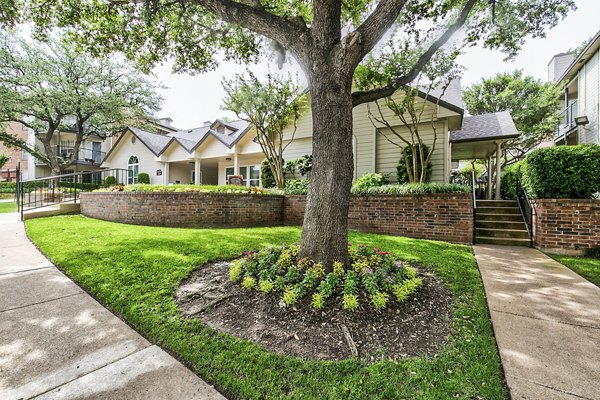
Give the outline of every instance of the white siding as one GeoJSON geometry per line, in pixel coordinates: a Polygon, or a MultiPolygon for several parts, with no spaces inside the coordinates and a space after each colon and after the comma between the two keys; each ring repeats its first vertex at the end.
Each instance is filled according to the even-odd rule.
{"type": "Polygon", "coordinates": [[[193,183],[191,180],[192,172],[194,169],[194,164],[184,163],[169,163],[169,183],[188,184],[193,183]]]}
{"type": "Polygon", "coordinates": [[[176,161],[184,161],[192,158],[193,156],[182,147],[177,141],[173,141],[169,146],[163,153],[162,156],[165,161],[173,162],[176,161]]]}
{"type": "Polygon", "coordinates": [[[600,101],[599,97],[600,85],[600,67],[599,62],[600,52],[597,51],[586,63],[579,73],[578,103],[579,106],[578,115],[586,115],[589,119],[590,123],[579,130],[579,143],[600,143],[599,132],[600,127],[599,120],[599,107],[600,101]]]}
{"type": "MultiPolygon", "coordinates": [[[[381,160],[376,156],[377,148],[376,129],[385,127],[379,124],[375,127],[369,118],[369,110],[379,118],[379,112],[374,103],[359,105],[353,109],[353,132],[355,147],[355,178],[370,172],[380,172],[378,168],[382,169],[382,172],[394,172],[391,176],[395,180],[395,166],[399,158],[399,151],[397,156],[392,155],[394,150],[393,145],[389,144],[390,148],[382,143],[379,144],[381,156],[381,160]],[[395,157],[395,162],[391,160],[395,157]]],[[[434,174],[433,179],[437,182],[443,182],[447,180],[449,151],[448,134],[448,124],[444,122],[449,118],[457,118],[458,114],[452,111],[441,107],[437,110],[433,103],[428,102],[422,115],[421,122],[429,121],[433,118],[438,120],[438,139],[435,152],[432,161],[434,165],[434,174]]],[[[283,155],[285,159],[294,159],[306,154],[310,154],[312,150],[312,116],[309,109],[298,121],[295,138],[283,155]]],[[[385,119],[393,126],[399,126],[403,123],[382,103],[382,112],[385,119]]],[[[288,127],[285,132],[285,137],[289,139],[294,127],[288,127]]],[[[425,100],[419,99],[419,106],[425,100]]]]}
{"type": "MultiPolygon", "coordinates": [[[[447,140],[447,135],[444,134],[444,123],[439,121],[436,125],[437,136],[430,124],[423,124],[419,130],[419,134],[424,143],[432,150],[434,138],[436,138],[435,148],[431,157],[432,169],[432,174],[431,181],[436,182],[447,182],[447,176],[446,172],[447,166],[447,146],[444,145],[447,140]]],[[[396,169],[401,156],[401,149],[387,140],[386,135],[395,143],[400,144],[404,147],[407,146],[392,133],[387,127],[378,131],[377,135],[376,150],[376,172],[388,174],[391,181],[397,181],[397,176],[396,169]]],[[[399,127],[394,127],[394,130],[410,141],[410,135],[408,129],[404,126],[399,127]]]]}
{"type": "Polygon", "coordinates": [[[103,167],[110,168],[114,168],[127,169],[129,158],[133,155],[137,155],[139,162],[139,173],[144,172],[149,174],[151,184],[163,184],[163,176],[157,176],[156,171],[163,168],[162,163],[156,161],[155,156],[137,137],[134,144],[131,140],[133,136],[128,130],[121,140],[118,147],[110,156],[103,165],[103,167]]]}

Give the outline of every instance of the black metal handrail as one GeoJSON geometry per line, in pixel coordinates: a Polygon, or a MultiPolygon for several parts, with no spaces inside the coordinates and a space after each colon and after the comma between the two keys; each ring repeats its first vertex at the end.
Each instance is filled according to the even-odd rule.
{"type": "Polygon", "coordinates": [[[476,242],[476,207],[477,209],[476,200],[476,184],[475,173],[474,168],[471,172],[471,182],[472,190],[473,210],[472,209],[473,217],[473,244],[477,243],[476,242]]]}
{"type": "Polygon", "coordinates": [[[25,211],[41,208],[62,203],[77,203],[80,193],[95,190],[102,187],[109,186],[114,183],[119,184],[126,185],[127,181],[128,171],[124,169],[108,169],[102,170],[76,173],[64,174],[24,181],[20,179],[17,185],[18,207],[22,219],[25,211]],[[107,181],[108,176],[114,178],[107,181]]]}
{"type": "Polygon", "coordinates": [[[526,228],[529,236],[530,242],[530,246],[534,248],[533,225],[533,217],[535,210],[530,200],[526,190],[521,183],[520,179],[517,176],[516,185],[516,199],[520,209],[521,214],[525,222],[526,228]]]}

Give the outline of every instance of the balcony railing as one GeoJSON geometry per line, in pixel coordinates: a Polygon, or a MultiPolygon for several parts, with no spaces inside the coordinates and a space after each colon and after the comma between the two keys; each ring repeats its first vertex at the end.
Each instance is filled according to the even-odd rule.
{"type": "Polygon", "coordinates": [[[570,131],[576,127],[575,119],[578,114],[578,105],[577,101],[575,101],[572,103],[560,113],[560,119],[555,131],[555,139],[560,138],[570,131]]]}
{"type": "MultiPolygon", "coordinates": [[[[80,147],[77,156],[73,158],[80,164],[94,165],[99,166],[102,162],[107,153],[105,152],[87,147],[80,147]]],[[[53,147],[56,156],[65,159],[69,159],[72,157],[74,150],[74,146],[57,145],[53,147]]],[[[36,159],[36,165],[45,164],[44,161],[36,159]]]]}

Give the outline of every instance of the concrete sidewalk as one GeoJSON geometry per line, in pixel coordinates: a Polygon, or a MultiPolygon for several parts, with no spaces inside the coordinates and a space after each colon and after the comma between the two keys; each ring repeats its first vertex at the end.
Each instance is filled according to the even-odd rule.
{"type": "Polygon", "coordinates": [[[489,308],[507,382],[513,399],[600,399],[600,289],[561,264],[535,249],[520,247],[477,245],[474,250],[484,283],[489,308]]]}
{"type": "Polygon", "coordinates": [[[153,399],[224,399],[218,392],[161,349],[153,345],[98,303],[53,266],[28,240],[22,223],[17,220],[17,214],[0,214],[0,399],[153,399]]]}

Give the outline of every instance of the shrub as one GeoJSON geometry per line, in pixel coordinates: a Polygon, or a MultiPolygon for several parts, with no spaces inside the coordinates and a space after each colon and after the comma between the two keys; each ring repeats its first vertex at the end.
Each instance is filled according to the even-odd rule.
{"type": "Polygon", "coordinates": [[[523,171],[523,182],[532,198],[590,198],[593,193],[600,190],[600,146],[593,144],[588,145],[566,146],[560,146],[538,149],[527,155],[526,164],[523,171]]]}
{"type": "Polygon", "coordinates": [[[139,173],[137,177],[137,183],[140,184],[150,184],[150,178],[148,174],[146,173],[139,173]]]}
{"type": "Polygon", "coordinates": [[[116,183],[116,178],[113,176],[108,176],[105,178],[104,185],[107,187],[114,186],[117,182],[116,183]]]}
{"type": "MultiPolygon", "coordinates": [[[[409,168],[413,169],[413,159],[412,148],[416,146],[417,156],[419,153],[419,146],[418,144],[414,146],[407,146],[403,148],[402,152],[402,156],[399,161],[397,167],[397,178],[399,183],[409,183],[410,181],[405,160],[407,157],[409,168]]],[[[429,182],[431,178],[433,165],[430,160],[426,167],[425,174],[425,182],[429,182]]],[[[421,174],[422,170],[422,165],[420,157],[417,157],[417,176],[416,180],[418,180],[421,174]]],[[[426,159],[429,154],[430,150],[428,146],[422,143],[423,149],[423,157],[426,159]]]]}
{"type": "Polygon", "coordinates": [[[522,172],[525,167],[525,159],[507,167],[502,171],[501,178],[501,194],[504,199],[516,199],[516,189],[517,181],[520,180],[522,181],[522,172]]]}
{"type": "Polygon", "coordinates": [[[306,179],[292,179],[286,181],[285,186],[285,193],[294,195],[295,194],[308,194],[308,187],[309,181],[306,179]]]}
{"type": "Polygon", "coordinates": [[[409,184],[394,184],[371,187],[363,191],[353,188],[352,193],[356,195],[399,195],[422,194],[451,193],[471,193],[471,188],[470,187],[458,184],[450,184],[428,183],[423,184],[415,183],[409,184]]]}
{"type": "Polygon", "coordinates": [[[355,181],[352,187],[352,192],[366,192],[369,188],[382,186],[388,183],[387,177],[380,173],[367,173],[355,181]]]}
{"type": "Polygon", "coordinates": [[[308,176],[310,173],[312,169],[313,158],[312,155],[305,155],[303,156],[297,160],[297,168],[299,173],[303,176],[308,176]]]}
{"type": "Polygon", "coordinates": [[[16,182],[0,182],[0,193],[15,193],[16,189],[16,182]]]}
{"type": "MultiPolygon", "coordinates": [[[[132,192],[188,192],[211,193],[224,193],[247,194],[254,194],[258,195],[267,194],[281,194],[278,192],[272,192],[266,191],[260,188],[248,187],[244,186],[224,185],[217,186],[215,185],[168,185],[170,186],[160,185],[136,184],[123,187],[123,191],[132,192]]],[[[111,188],[105,188],[104,189],[100,189],[97,191],[112,191],[111,188]]]]}
{"type": "Polygon", "coordinates": [[[355,311],[362,303],[366,306],[370,305],[376,310],[380,310],[388,306],[393,299],[401,303],[420,286],[420,278],[416,278],[416,271],[403,263],[396,261],[392,255],[377,248],[369,248],[364,246],[350,247],[349,252],[350,264],[346,265],[339,262],[334,263],[333,272],[327,273],[322,264],[305,258],[299,258],[299,246],[295,244],[288,246],[267,248],[258,252],[246,252],[244,257],[233,262],[230,267],[230,279],[234,282],[241,282],[242,286],[249,290],[258,290],[266,295],[274,292],[278,295],[282,306],[293,306],[306,297],[310,300],[310,305],[317,310],[323,309],[329,299],[340,301],[344,310],[355,311]]]}
{"type": "Polygon", "coordinates": [[[265,158],[261,163],[260,170],[260,177],[262,186],[266,188],[271,188],[276,186],[276,181],[274,176],[269,165],[269,161],[265,158]]]}

